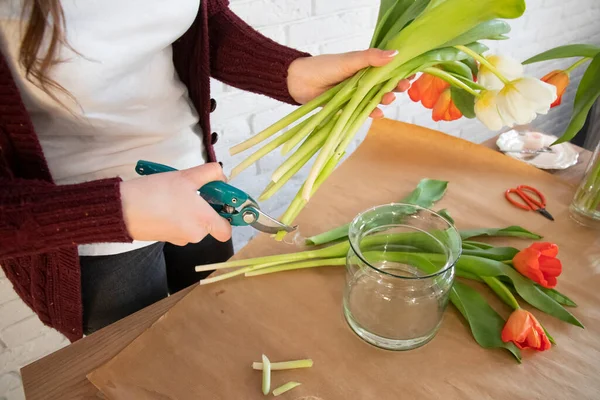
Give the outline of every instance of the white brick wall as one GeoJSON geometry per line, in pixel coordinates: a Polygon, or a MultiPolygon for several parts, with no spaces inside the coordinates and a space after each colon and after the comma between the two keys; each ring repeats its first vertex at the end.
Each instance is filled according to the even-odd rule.
{"type": "MultiPolygon", "coordinates": [[[[369,43],[377,12],[377,0],[231,0],[232,9],[264,34],[281,43],[317,54],[364,49],[369,43]]],[[[521,19],[512,23],[511,41],[495,43],[493,50],[510,54],[520,59],[524,59],[545,49],[561,44],[580,42],[600,44],[600,0],[529,0],[526,15],[521,19]]],[[[23,398],[18,370],[22,366],[67,344],[62,336],[42,326],[26,307],[16,297],[8,281],[0,273],[0,400],[11,400],[23,398]]],[[[217,82],[212,82],[213,93],[218,102],[218,109],[213,116],[213,125],[221,138],[217,146],[218,155],[229,171],[246,155],[228,156],[229,147],[266,127],[292,109],[275,101],[241,92],[217,82]]],[[[429,112],[401,94],[395,104],[384,109],[388,117],[414,123],[441,130],[453,135],[478,142],[495,135],[475,121],[464,120],[448,123],[433,123],[429,112]]],[[[262,160],[235,179],[233,184],[257,196],[267,183],[272,172],[283,159],[277,153],[262,160]]],[[[549,133],[558,134],[566,127],[570,107],[566,105],[552,111],[547,117],[538,119],[535,125],[549,133]]],[[[279,195],[263,204],[266,211],[275,215],[282,213],[302,182],[302,175],[283,188],[279,195]]],[[[527,68],[531,74],[540,77],[554,67],[566,67],[570,62],[561,61],[527,68]]],[[[254,233],[251,229],[236,228],[235,240],[237,249],[247,242],[254,233]]],[[[574,98],[574,90],[570,88],[563,102],[567,104],[574,98]]],[[[360,134],[353,147],[360,142],[360,134]]]]}

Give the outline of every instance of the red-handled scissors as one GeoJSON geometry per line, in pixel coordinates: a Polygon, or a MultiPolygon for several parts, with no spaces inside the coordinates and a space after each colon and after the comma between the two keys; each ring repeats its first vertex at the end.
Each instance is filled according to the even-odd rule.
{"type": "Polygon", "coordinates": [[[545,209],[546,205],[546,200],[543,194],[535,188],[526,185],[522,185],[515,188],[513,188],[506,191],[505,196],[510,203],[519,208],[529,211],[536,211],[548,219],[554,221],[553,216],[545,209]],[[514,199],[513,193],[517,195],[523,202],[518,201],[514,199]],[[533,198],[530,194],[536,195],[538,199],[533,198]]]}

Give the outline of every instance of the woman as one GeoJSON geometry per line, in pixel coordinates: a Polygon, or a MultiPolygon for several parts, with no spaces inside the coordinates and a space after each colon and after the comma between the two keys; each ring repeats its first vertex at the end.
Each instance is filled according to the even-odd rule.
{"type": "MultiPolygon", "coordinates": [[[[74,341],[201,279],[193,271],[195,265],[226,260],[232,255],[231,226],[195,193],[203,184],[225,178],[213,151],[218,136],[210,131],[209,115],[216,105],[209,95],[209,76],[236,87],[292,104],[304,103],[362,68],[388,64],[396,53],[377,50],[314,57],[277,44],[253,30],[230,11],[226,0],[111,0],[95,1],[57,0],[9,0],[0,5],[2,49],[0,73],[0,264],[22,299],[35,311],[42,321],[74,341]],[[139,178],[135,175],[134,164],[141,158],[173,166],[181,171],[139,178]]],[[[381,103],[390,104],[395,95],[388,94],[381,103]]],[[[381,110],[374,110],[372,117],[382,117],[381,110]]]]}

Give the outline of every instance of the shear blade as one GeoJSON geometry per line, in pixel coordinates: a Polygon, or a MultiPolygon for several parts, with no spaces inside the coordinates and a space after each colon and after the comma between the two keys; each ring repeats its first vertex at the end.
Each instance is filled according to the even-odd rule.
{"type": "Polygon", "coordinates": [[[258,212],[259,216],[255,222],[251,224],[254,228],[262,232],[271,234],[275,234],[281,231],[284,231],[289,233],[294,231],[298,228],[296,226],[292,227],[282,223],[259,210],[258,212]]]}

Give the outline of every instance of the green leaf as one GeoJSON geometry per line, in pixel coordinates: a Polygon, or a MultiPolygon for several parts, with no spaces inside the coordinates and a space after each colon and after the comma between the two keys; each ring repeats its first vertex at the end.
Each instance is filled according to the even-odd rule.
{"type": "Polygon", "coordinates": [[[501,237],[513,237],[537,240],[544,238],[537,234],[531,232],[521,227],[517,226],[510,226],[510,227],[499,229],[485,229],[469,230],[461,231],[461,236],[462,240],[465,240],[480,236],[501,237]]]}
{"type": "Polygon", "coordinates": [[[449,211],[445,209],[443,209],[437,212],[437,213],[444,218],[452,225],[454,225],[455,221],[454,220],[449,213],[449,211]]]}
{"type": "Polygon", "coordinates": [[[463,244],[468,244],[476,248],[485,250],[490,249],[495,247],[489,244],[480,242],[467,240],[463,240],[463,244]]]}
{"type": "Polygon", "coordinates": [[[506,322],[486,301],[476,290],[460,282],[455,282],[450,293],[450,300],[468,322],[473,336],[477,343],[484,348],[503,348],[509,351],[521,363],[521,354],[519,349],[511,342],[506,343],[501,340],[501,332],[506,322]]]}
{"type": "Polygon", "coordinates": [[[526,60],[522,64],[529,64],[556,59],[578,57],[587,57],[592,58],[600,53],[600,47],[587,44],[572,44],[558,47],[548,50],[526,60]]]}
{"type": "Polygon", "coordinates": [[[490,37],[489,40],[507,40],[511,38],[505,35],[498,35],[496,36],[490,37]]]}
{"type": "Polygon", "coordinates": [[[376,28],[373,35],[370,47],[375,47],[380,48],[382,44],[382,40],[387,33],[391,29],[394,24],[406,11],[415,0],[380,0],[380,6],[376,28]]]}
{"type": "Polygon", "coordinates": [[[463,255],[468,255],[485,258],[498,261],[508,261],[512,260],[519,250],[511,247],[493,247],[489,249],[465,249],[463,243],[463,255]]]}
{"type": "Polygon", "coordinates": [[[511,28],[509,24],[501,20],[495,19],[481,23],[470,30],[448,42],[442,47],[447,47],[469,43],[481,40],[492,39],[497,36],[506,34],[510,32],[511,28]]]}
{"type": "Polygon", "coordinates": [[[462,62],[470,68],[472,72],[472,76],[477,76],[479,71],[479,68],[477,62],[471,57],[469,57],[461,61],[462,62]]]}
{"type": "Polygon", "coordinates": [[[577,304],[565,295],[561,293],[554,289],[551,289],[545,288],[539,285],[536,285],[538,288],[540,290],[553,299],[562,305],[572,307],[577,307],[577,304]]]}
{"type": "Polygon", "coordinates": [[[462,76],[472,81],[473,75],[471,69],[465,64],[460,61],[449,61],[440,63],[441,68],[445,71],[457,75],[462,76]]]}
{"type": "MultiPolygon", "coordinates": [[[[583,328],[582,323],[568,311],[558,302],[543,291],[532,281],[522,275],[510,266],[498,261],[473,256],[465,255],[460,258],[455,267],[480,276],[502,277],[511,281],[516,291],[526,302],[544,312],[566,322],[583,328]]],[[[431,260],[436,260],[440,256],[432,254],[427,257],[431,260]]]]}
{"type": "Polygon", "coordinates": [[[451,89],[451,96],[453,101],[456,106],[466,118],[471,119],[475,118],[476,116],[474,108],[475,102],[475,97],[470,93],[465,90],[452,86],[451,89]]]}
{"type": "MultiPolygon", "coordinates": [[[[412,193],[400,202],[404,203],[416,205],[426,208],[430,208],[445,195],[447,189],[448,183],[447,181],[443,181],[431,179],[423,179],[412,193]]],[[[305,243],[312,245],[319,245],[345,238],[348,234],[349,224],[347,224],[307,239],[305,243]]]]}
{"type": "MultiPolygon", "coordinates": [[[[417,67],[423,67],[435,65],[444,62],[467,60],[470,56],[463,52],[452,47],[438,49],[432,50],[418,57],[414,60],[417,67]]],[[[465,46],[479,54],[486,52],[489,48],[483,44],[478,42],[474,42],[465,46]]]]}
{"type": "MultiPolygon", "coordinates": [[[[388,28],[384,30],[385,34],[379,43],[380,47],[385,47],[388,41],[398,35],[410,22],[416,18],[426,9],[429,4],[430,0],[412,0],[408,6],[404,9],[402,13],[397,13],[389,20],[393,22],[388,28]]],[[[405,1],[403,0],[399,3],[404,5],[405,1]]]]}
{"type": "Polygon", "coordinates": [[[575,99],[573,113],[568,127],[561,137],[552,144],[554,145],[569,141],[573,138],[580,132],[586,121],[588,113],[593,106],[600,95],[600,52],[594,58],[584,74],[578,88],[575,99]]]}

